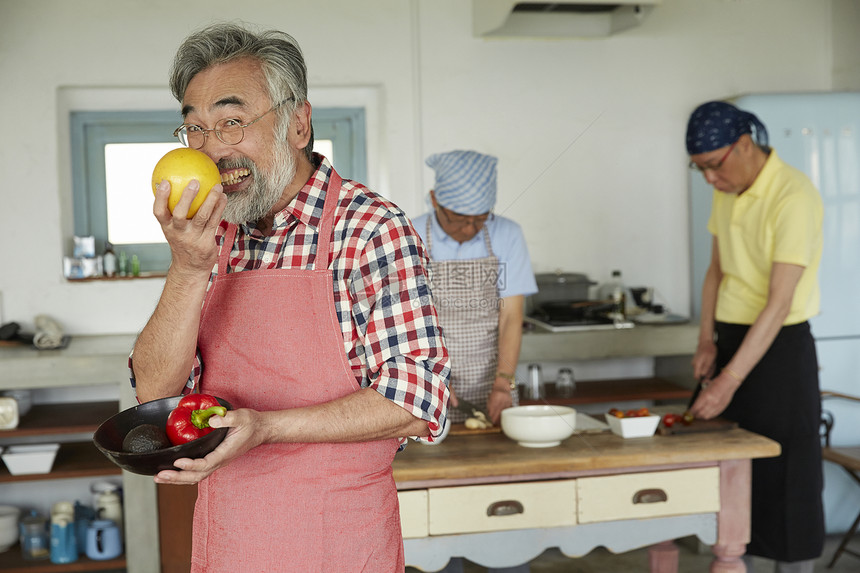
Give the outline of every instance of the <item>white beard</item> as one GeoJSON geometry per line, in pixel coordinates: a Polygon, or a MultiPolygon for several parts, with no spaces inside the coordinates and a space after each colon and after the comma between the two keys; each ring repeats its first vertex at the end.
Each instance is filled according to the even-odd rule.
{"type": "Polygon", "coordinates": [[[296,162],[287,145],[278,143],[273,151],[273,164],[271,173],[263,174],[254,162],[247,158],[225,161],[222,167],[227,168],[249,168],[253,185],[244,191],[227,194],[227,205],[222,217],[226,221],[233,224],[254,223],[266,216],[280,199],[285,189],[295,176],[296,170],[296,162]]]}

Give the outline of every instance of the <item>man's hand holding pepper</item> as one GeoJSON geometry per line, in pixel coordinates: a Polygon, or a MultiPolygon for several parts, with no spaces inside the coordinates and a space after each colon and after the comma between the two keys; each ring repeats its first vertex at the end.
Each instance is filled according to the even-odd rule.
{"type": "Polygon", "coordinates": [[[260,412],[250,409],[229,410],[224,416],[213,416],[209,421],[210,426],[214,428],[224,427],[230,428],[224,440],[213,451],[203,458],[197,459],[182,458],[173,463],[183,471],[165,470],[155,476],[156,483],[176,484],[194,484],[200,482],[219,468],[228,464],[233,460],[259,445],[266,442],[268,438],[268,426],[260,412]]]}
{"type": "Polygon", "coordinates": [[[305,407],[282,410],[260,411],[245,408],[228,411],[225,416],[214,416],[209,420],[212,427],[228,427],[229,431],[221,444],[203,459],[180,459],[173,464],[183,471],[166,470],[154,476],[157,483],[190,484],[199,482],[216,470],[261,444],[280,443],[358,442],[414,436],[426,437],[430,432],[428,422],[413,415],[372,388],[364,388],[332,401],[305,407]]]}

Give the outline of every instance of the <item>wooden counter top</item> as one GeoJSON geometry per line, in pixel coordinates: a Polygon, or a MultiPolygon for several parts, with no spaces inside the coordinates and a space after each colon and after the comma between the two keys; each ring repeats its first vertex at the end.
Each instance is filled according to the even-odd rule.
{"type": "Polygon", "coordinates": [[[411,442],[405,450],[397,454],[393,463],[394,477],[399,489],[413,489],[422,487],[569,477],[594,473],[611,473],[622,468],[658,469],[662,466],[699,464],[712,465],[720,461],[776,456],[781,451],[778,442],[737,428],[729,431],[630,439],[625,439],[608,432],[593,434],[576,434],[557,447],[543,448],[528,448],[520,446],[502,434],[463,435],[449,436],[439,445],[432,446],[411,442]]]}

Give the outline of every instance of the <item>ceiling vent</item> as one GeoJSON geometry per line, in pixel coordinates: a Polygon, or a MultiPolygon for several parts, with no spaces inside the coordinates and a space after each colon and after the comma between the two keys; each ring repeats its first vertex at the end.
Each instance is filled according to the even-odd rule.
{"type": "Polygon", "coordinates": [[[586,38],[605,37],[639,25],[661,0],[589,0],[550,2],[521,2],[514,0],[473,0],[473,32],[475,36],[490,37],[582,37],[586,38]]]}

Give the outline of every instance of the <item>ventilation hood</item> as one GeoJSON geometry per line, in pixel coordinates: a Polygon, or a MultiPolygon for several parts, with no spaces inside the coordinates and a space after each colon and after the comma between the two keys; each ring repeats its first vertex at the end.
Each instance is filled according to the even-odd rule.
{"type": "Polygon", "coordinates": [[[473,0],[473,35],[480,37],[577,37],[590,38],[605,37],[639,25],[661,0],[587,0],[551,2],[526,2],[514,0],[473,0]]]}

